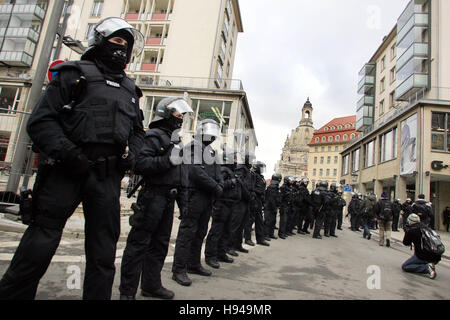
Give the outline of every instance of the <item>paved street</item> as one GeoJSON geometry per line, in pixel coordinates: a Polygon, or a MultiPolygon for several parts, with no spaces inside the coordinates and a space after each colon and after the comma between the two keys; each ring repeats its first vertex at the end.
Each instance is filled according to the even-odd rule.
{"type": "MultiPolygon", "coordinates": [[[[424,276],[403,273],[400,266],[413,252],[395,241],[390,249],[378,246],[376,234],[370,241],[363,239],[361,233],[352,232],[345,227],[343,231],[338,231],[339,239],[327,238],[316,240],[308,236],[294,235],[285,240],[272,240],[270,247],[245,247],[251,250],[248,254],[241,253],[233,264],[222,264],[221,270],[213,270],[213,276],[209,278],[191,275],[193,282],[192,287],[182,287],[171,280],[171,265],[174,249],[171,245],[162,276],[164,285],[175,292],[175,299],[206,299],[292,300],[300,299],[449,299],[450,269],[449,260],[443,260],[437,267],[437,277],[434,281],[424,276]],[[367,282],[373,271],[368,270],[368,266],[379,266],[381,289],[368,289],[367,282]]],[[[69,289],[66,282],[73,283],[73,270],[80,267],[82,280],[84,272],[84,260],[83,239],[64,238],[38,290],[37,299],[81,299],[81,289],[69,289]]],[[[4,273],[20,239],[20,233],[0,231],[0,275],[4,273]]],[[[118,299],[120,261],[125,243],[119,242],[116,263],[116,276],[113,293],[113,299],[118,299]]],[[[143,299],[139,294],[137,299],[143,299]]]]}

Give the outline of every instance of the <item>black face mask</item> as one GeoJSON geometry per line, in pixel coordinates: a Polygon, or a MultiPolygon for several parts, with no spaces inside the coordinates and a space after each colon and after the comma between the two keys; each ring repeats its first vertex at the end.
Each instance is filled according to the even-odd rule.
{"type": "Polygon", "coordinates": [[[104,46],[102,46],[98,53],[98,58],[105,66],[114,71],[118,71],[119,72],[124,70],[127,64],[127,46],[125,46],[107,41],[106,41],[104,46]]]}

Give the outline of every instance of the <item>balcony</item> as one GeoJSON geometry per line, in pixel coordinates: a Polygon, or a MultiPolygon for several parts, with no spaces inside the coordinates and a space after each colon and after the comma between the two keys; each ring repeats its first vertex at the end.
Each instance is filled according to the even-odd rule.
{"type": "Polygon", "coordinates": [[[134,21],[139,20],[139,18],[140,14],[138,13],[126,13],[125,16],[125,20],[130,21],[134,21]]]}
{"type": "Polygon", "coordinates": [[[20,28],[10,27],[8,28],[0,28],[0,37],[4,37],[5,36],[9,38],[27,38],[37,43],[39,39],[39,35],[34,29],[30,28],[20,28]]]}
{"type": "Polygon", "coordinates": [[[44,19],[45,15],[45,10],[41,8],[41,7],[37,5],[21,4],[15,4],[13,10],[12,14],[17,16],[26,15],[33,15],[37,17],[41,20],[44,19]]]}
{"type": "Polygon", "coordinates": [[[358,86],[358,92],[359,94],[363,94],[367,93],[370,89],[374,88],[375,84],[375,77],[373,76],[365,76],[359,81],[358,86]]]}
{"type": "Polygon", "coordinates": [[[151,20],[167,20],[167,13],[155,13],[151,15],[151,20]]]}
{"type": "MultiPolygon", "coordinates": [[[[139,79],[137,84],[142,87],[167,87],[186,88],[209,89],[217,89],[217,85],[215,83],[216,78],[206,78],[184,77],[166,76],[162,77],[156,76],[155,79],[146,77],[139,79]]],[[[225,81],[228,85],[227,89],[222,88],[221,90],[243,91],[244,89],[241,80],[233,79],[220,79],[220,85],[225,81]]]]}
{"type": "Polygon", "coordinates": [[[397,39],[398,42],[401,42],[408,32],[414,27],[428,27],[429,24],[428,13],[415,13],[401,29],[402,30],[398,30],[397,39]]]}
{"type": "Polygon", "coordinates": [[[12,66],[16,66],[31,67],[33,59],[31,56],[22,51],[4,51],[0,52],[0,61],[7,64],[12,66]]]}
{"type": "Polygon", "coordinates": [[[364,106],[374,106],[374,100],[375,100],[373,96],[362,96],[358,102],[357,105],[357,110],[364,106]]]}
{"type": "Polygon", "coordinates": [[[160,37],[149,37],[146,42],[146,45],[161,45],[162,43],[162,38],[160,37]]]}
{"type": "Polygon", "coordinates": [[[13,7],[13,5],[11,4],[0,4],[0,15],[2,15],[2,18],[6,18],[9,19],[9,15],[11,15],[13,7]]]}
{"type": "Polygon", "coordinates": [[[428,57],[428,43],[413,43],[397,61],[396,67],[399,71],[411,58],[416,57],[428,57]]]}
{"type": "Polygon", "coordinates": [[[428,75],[426,74],[412,74],[411,76],[401,83],[401,84],[397,86],[396,93],[396,100],[407,100],[409,96],[422,89],[428,87],[428,75]]]}
{"type": "Polygon", "coordinates": [[[156,63],[142,63],[141,68],[140,70],[143,71],[156,71],[156,63]]]}

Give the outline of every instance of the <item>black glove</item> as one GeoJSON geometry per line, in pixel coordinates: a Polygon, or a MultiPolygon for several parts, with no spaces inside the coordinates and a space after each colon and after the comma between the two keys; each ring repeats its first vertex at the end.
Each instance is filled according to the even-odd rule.
{"type": "Polygon", "coordinates": [[[71,150],[65,156],[63,161],[73,174],[79,175],[81,174],[85,174],[89,171],[90,165],[88,158],[83,154],[81,149],[80,148],[76,148],[71,150]]]}
{"type": "Polygon", "coordinates": [[[129,152],[126,158],[121,157],[123,158],[120,159],[120,168],[125,171],[125,172],[133,169],[134,167],[135,161],[135,157],[133,153],[129,152]]]}

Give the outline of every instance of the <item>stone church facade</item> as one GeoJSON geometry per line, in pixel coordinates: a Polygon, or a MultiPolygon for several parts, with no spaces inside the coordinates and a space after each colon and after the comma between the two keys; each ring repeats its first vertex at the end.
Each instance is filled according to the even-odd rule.
{"type": "Polygon", "coordinates": [[[302,109],[302,118],[297,128],[293,129],[286,140],[282,151],[281,160],[278,161],[275,170],[276,172],[281,174],[283,177],[288,176],[303,178],[303,177],[307,177],[308,171],[308,164],[309,144],[313,136],[314,132],[312,117],[313,108],[311,103],[308,98],[302,109]]]}

